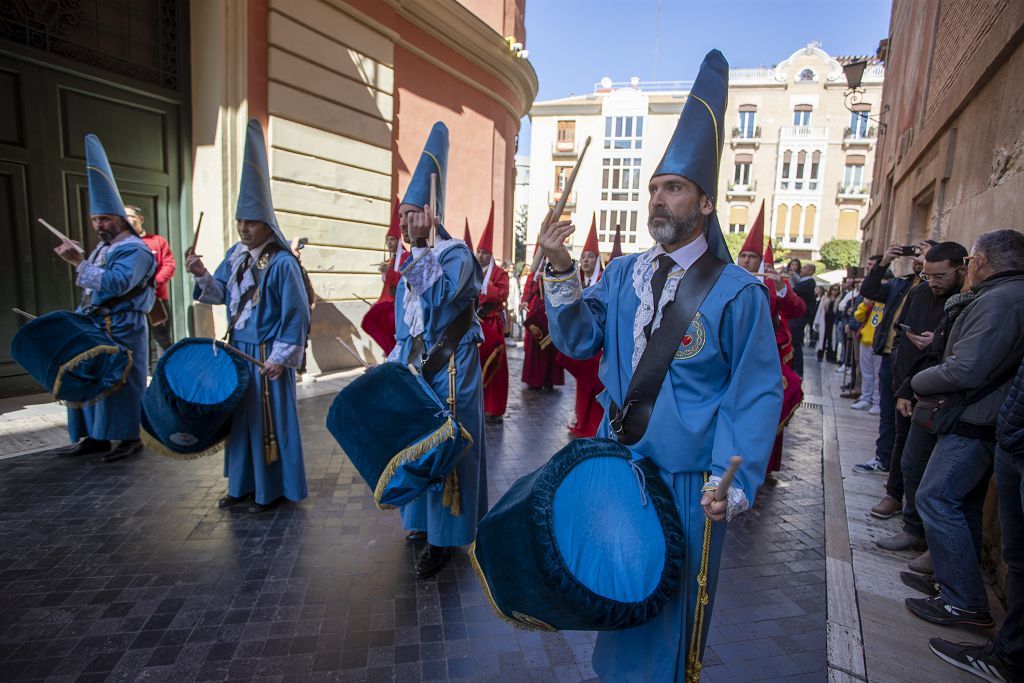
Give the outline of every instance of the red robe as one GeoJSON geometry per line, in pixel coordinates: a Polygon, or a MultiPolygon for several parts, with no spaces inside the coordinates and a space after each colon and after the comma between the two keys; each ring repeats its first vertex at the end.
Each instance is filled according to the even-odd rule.
{"type": "Polygon", "coordinates": [[[572,436],[580,438],[589,438],[595,436],[604,416],[604,410],[596,398],[605,389],[598,376],[600,361],[602,356],[600,352],[591,358],[583,360],[573,359],[559,352],[557,356],[557,362],[576,379],[576,393],[575,404],[576,426],[569,430],[572,436]]]}
{"type": "Polygon", "coordinates": [[[783,430],[796,410],[803,398],[802,381],[792,368],[793,351],[791,334],[789,328],[789,320],[803,317],[807,306],[795,293],[791,286],[787,286],[785,296],[779,296],[774,282],[768,281],[770,297],[770,311],[776,335],[776,340],[780,361],[783,389],[783,407],[767,472],[776,472],[781,469],[783,430]]]}
{"type": "Polygon", "coordinates": [[[495,264],[491,271],[487,292],[479,295],[478,313],[483,334],[483,341],[479,347],[484,399],[484,411],[486,416],[502,416],[506,410],[509,384],[509,372],[504,333],[505,326],[504,315],[509,292],[509,277],[504,270],[495,264]]]}
{"type": "Polygon", "coordinates": [[[527,315],[525,320],[524,349],[524,357],[522,381],[532,388],[542,388],[548,386],[560,386],[564,384],[564,370],[556,361],[557,351],[550,339],[544,299],[540,283],[531,276],[527,282],[522,301],[527,308],[527,315]]]}
{"type": "MultiPolygon", "coordinates": [[[[401,278],[401,272],[394,269],[394,255],[387,262],[388,267],[384,273],[382,290],[377,302],[372,305],[365,315],[361,323],[361,328],[380,345],[386,355],[392,351],[396,344],[395,297],[396,290],[401,278]]],[[[404,250],[400,264],[404,264],[411,254],[404,250]]]]}

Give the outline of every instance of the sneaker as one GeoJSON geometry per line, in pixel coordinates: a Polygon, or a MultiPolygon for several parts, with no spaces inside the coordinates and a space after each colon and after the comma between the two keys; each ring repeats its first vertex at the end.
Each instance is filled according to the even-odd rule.
{"type": "Polygon", "coordinates": [[[869,415],[880,415],[880,407],[876,405],[874,405],[868,411],[869,415]]]}
{"type": "Polygon", "coordinates": [[[926,621],[940,625],[951,626],[971,626],[981,628],[991,628],[995,626],[995,622],[988,611],[963,609],[953,606],[940,596],[921,598],[909,598],[905,599],[906,606],[913,614],[926,621]]]}
{"type": "Polygon", "coordinates": [[[934,574],[934,569],[930,553],[930,551],[926,551],[917,557],[908,562],[908,568],[913,571],[922,574],[934,574]]]}
{"type": "Polygon", "coordinates": [[[854,403],[851,407],[852,410],[856,410],[861,411],[866,410],[870,408],[870,403],[866,401],[862,400],[858,400],[858,401],[854,403]]]}
{"type": "Polygon", "coordinates": [[[846,371],[846,367],[845,365],[841,365],[833,371],[837,374],[841,374],[845,372],[846,371]]]}
{"type": "Polygon", "coordinates": [[[941,638],[931,638],[929,642],[930,649],[939,657],[954,666],[960,669],[992,683],[1007,683],[1014,679],[1014,673],[996,656],[991,640],[984,644],[962,643],[954,643],[941,638]]]}
{"type": "Polygon", "coordinates": [[[900,572],[899,576],[903,584],[912,589],[931,597],[939,596],[940,590],[940,585],[932,577],[910,572],[900,572]]]}
{"type": "Polygon", "coordinates": [[[877,457],[864,463],[854,465],[852,469],[855,473],[874,474],[884,475],[888,473],[888,468],[884,467],[877,457]]]}
{"type": "Polygon", "coordinates": [[[894,516],[902,513],[902,503],[889,495],[885,495],[880,502],[870,509],[870,514],[874,517],[880,519],[888,519],[894,516]]]}
{"type": "Polygon", "coordinates": [[[914,550],[919,552],[927,549],[927,544],[925,539],[905,531],[901,531],[893,536],[876,541],[876,545],[881,549],[893,551],[914,550]]]}

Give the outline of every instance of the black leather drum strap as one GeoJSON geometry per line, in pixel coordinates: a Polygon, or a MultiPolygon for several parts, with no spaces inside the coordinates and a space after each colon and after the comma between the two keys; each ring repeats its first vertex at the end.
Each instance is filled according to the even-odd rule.
{"type": "Polygon", "coordinates": [[[430,379],[448,365],[449,360],[473,322],[474,316],[474,303],[472,300],[466,307],[446,328],[442,336],[430,349],[421,367],[421,371],[426,378],[430,379]]]}
{"type": "Polygon", "coordinates": [[[652,334],[634,372],[620,409],[613,403],[610,408],[611,428],[621,443],[628,445],[636,444],[644,436],[653,411],[653,407],[682,338],[705,299],[719,278],[726,264],[714,256],[709,249],[684,273],[673,301],[665,307],[661,324],[652,334]]]}

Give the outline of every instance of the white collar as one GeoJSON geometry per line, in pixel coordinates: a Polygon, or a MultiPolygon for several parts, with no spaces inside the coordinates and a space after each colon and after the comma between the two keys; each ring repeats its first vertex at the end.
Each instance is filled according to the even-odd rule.
{"type": "Polygon", "coordinates": [[[251,261],[256,261],[260,256],[272,239],[275,239],[271,237],[262,244],[256,247],[250,248],[247,249],[250,255],[251,261]]]}
{"type": "Polygon", "coordinates": [[[680,268],[688,269],[708,250],[708,244],[704,235],[700,234],[695,240],[681,247],[670,253],[665,250],[663,245],[657,244],[654,251],[655,259],[656,257],[667,253],[680,268]]]}

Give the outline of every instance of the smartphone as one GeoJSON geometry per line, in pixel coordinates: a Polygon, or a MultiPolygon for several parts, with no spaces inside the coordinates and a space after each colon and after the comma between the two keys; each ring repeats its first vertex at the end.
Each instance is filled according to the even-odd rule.
{"type": "Polygon", "coordinates": [[[900,323],[896,326],[904,332],[917,335],[918,333],[913,330],[907,325],[903,323],[900,323]]]}
{"type": "Polygon", "coordinates": [[[901,255],[905,257],[910,257],[917,256],[919,252],[917,247],[913,245],[906,245],[901,247],[901,255]]]}

